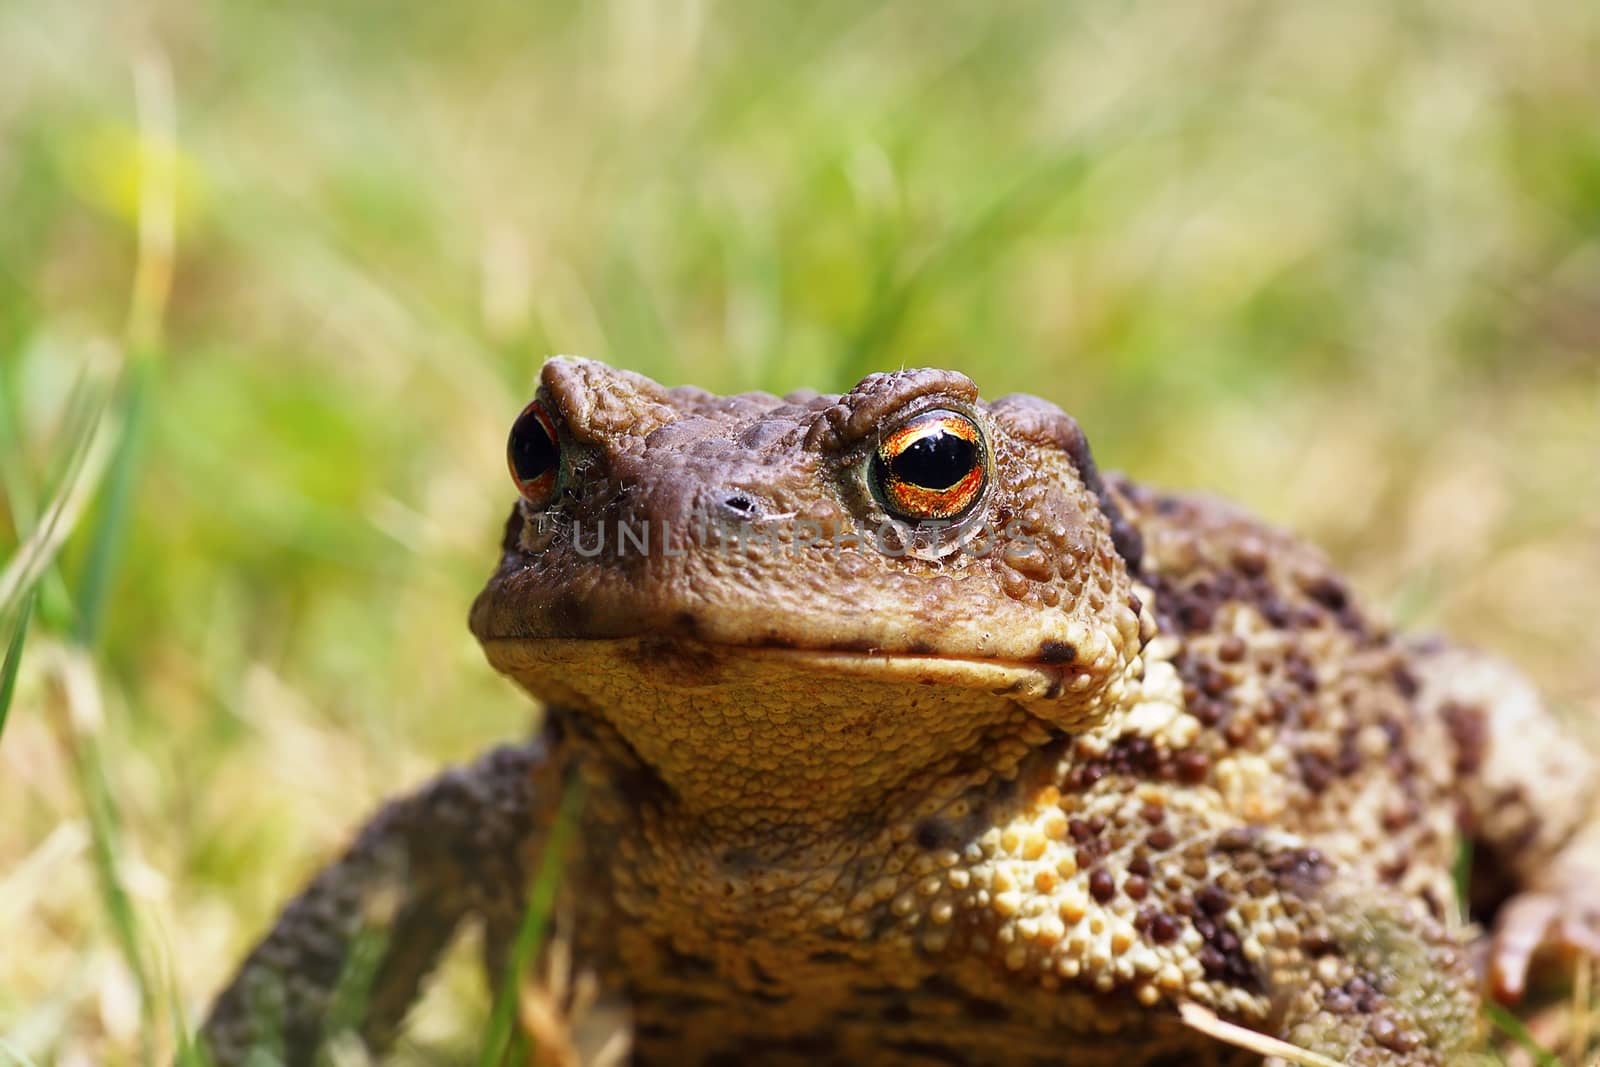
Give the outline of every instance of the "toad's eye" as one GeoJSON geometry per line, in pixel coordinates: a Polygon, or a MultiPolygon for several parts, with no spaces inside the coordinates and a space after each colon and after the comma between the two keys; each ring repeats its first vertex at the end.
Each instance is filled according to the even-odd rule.
{"type": "Polygon", "coordinates": [[[969,416],[946,409],[932,409],[912,417],[884,437],[872,459],[872,479],[884,506],[897,517],[914,521],[953,519],[969,509],[978,499],[985,484],[987,467],[982,432],[969,416]]]}
{"type": "Polygon", "coordinates": [[[546,507],[554,497],[560,468],[560,446],[554,422],[542,404],[535,400],[527,406],[513,423],[507,444],[507,460],[513,479],[522,495],[536,508],[546,507]]]}

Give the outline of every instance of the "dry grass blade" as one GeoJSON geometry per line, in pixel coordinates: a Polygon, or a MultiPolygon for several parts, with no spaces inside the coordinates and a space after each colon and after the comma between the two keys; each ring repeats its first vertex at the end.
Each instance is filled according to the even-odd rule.
{"type": "Polygon", "coordinates": [[[1344,1067],[1337,1061],[1250,1029],[1222,1020],[1209,1010],[1197,1004],[1188,1003],[1180,1006],[1180,1015],[1184,1023],[1197,1031],[1222,1042],[1265,1056],[1275,1056],[1303,1067],[1344,1067]]]}
{"type": "Polygon", "coordinates": [[[1575,1063],[1581,1062],[1589,1040],[1593,1035],[1591,1010],[1592,1006],[1592,982],[1596,960],[1580,953],[1574,961],[1574,977],[1572,993],[1572,1022],[1567,1052],[1569,1061],[1575,1063]]]}
{"type": "Polygon", "coordinates": [[[0,1039],[0,1062],[8,1062],[23,1067],[36,1067],[35,1062],[4,1039],[0,1039]]]}
{"type": "Polygon", "coordinates": [[[27,914],[27,908],[48,891],[68,865],[78,862],[90,842],[87,831],[82,821],[63,822],[28,855],[12,866],[0,880],[0,929],[7,929],[27,914]]]}
{"type": "Polygon", "coordinates": [[[170,67],[162,53],[150,49],[139,56],[132,64],[140,135],[148,148],[142,154],[138,190],[138,249],[126,332],[136,354],[143,354],[157,346],[171,286],[175,248],[177,134],[174,94],[170,67]]]}

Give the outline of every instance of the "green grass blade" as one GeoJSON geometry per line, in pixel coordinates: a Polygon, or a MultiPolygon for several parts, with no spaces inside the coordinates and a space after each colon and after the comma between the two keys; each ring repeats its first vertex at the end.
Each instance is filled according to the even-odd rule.
{"type": "MultiPolygon", "coordinates": [[[[174,1008],[171,1014],[171,1025],[177,1037],[177,1046],[172,1060],[176,1067],[214,1067],[212,1060],[202,1043],[192,1039],[186,1023],[179,1012],[174,1008]]],[[[174,1005],[180,1002],[178,991],[174,990],[168,993],[169,1003],[174,1005]]]]}
{"type": "MultiPolygon", "coordinates": [[[[121,827],[118,811],[106,777],[98,736],[85,732],[77,738],[73,754],[81,793],[88,811],[94,864],[105,910],[120,950],[135,980],[140,995],[140,1009],[147,1038],[152,1021],[153,998],[138,916],[122,880],[120,858],[121,827]]],[[[150,1062],[150,1047],[147,1039],[142,1048],[144,1062],[150,1062]]]]}
{"type": "MultiPolygon", "coordinates": [[[[25,540],[24,533],[38,528],[41,506],[36,489],[23,466],[27,448],[23,440],[21,414],[15,402],[17,392],[6,376],[0,373],[0,501],[5,518],[19,541],[25,540]]],[[[99,407],[104,397],[103,385],[92,361],[80,369],[63,409],[59,438],[67,443],[60,469],[53,475],[50,499],[69,481],[79,457],[77,443],[85,441],[100,416],[99,407]]],[[[47,628],[66,625],[76,614],[59,568],[51,561],[34,590],[34,624],[47,628]]],[[[6,616],[10,607],[0,606],[0,619],[6,616]]]]}
{"type": "Polygon", "coordinates": [[[25,638],[30,623],[35,593],[31,590],[23,598],[22,605],[13,625],[13,630],[3,661],[0,665],[0,738],[3,736],[15,690],[25,638]]]}
{"type": "Polygon", "coordinates": [[[500,976],[487,1031],[478,1061],[479,1067],[500,1067],[512,1042],[512,1029],[519,984],[538,949],[552,911],[562,875],[562,858],[575,826],[577,813],[581,803],[581,789],[575,784],[568,788],[540,857],[539,868],[529,892],[527,906],[504,974],[500,976]]]}
{"type": "Polygon", "coordinates": [[[525,1032],[520,1026],[513,1030],[505,1055],[502,1058],[502,1062],[517,1065],[531,1062],[532,1048],[525,1032]]]}
{"type": "Polygon", "coordinates": [[[389,945],[389,932],[384,926],[364,925],[353,937],[341,973],[333,991],[326,1015],[325,1032],[332,1037],[347,1032],[359,1034],[361,1023],[366,1017],[371,992],[389,945]]]}
{"type": "Polygon", "coordinates": [[[1561,1060],[1554,1054],[1544,1049],[1533,1036],[1522,1021],[1512,1012],[1493,1002],[1485,1001],[1483,1011],[1494,1027],[1529,1053],[1539,1067],[1562,1067],[1561,1060]]]}
{"type": "MultiPolygon", "coordinates": [[[[91,535],[77,594],[78,614],[74,637],[86,648],[97,642],[121,547],[126,539],[144,427],[158,368],[163,323],[172,285],[175,251],[175,178],[173,168],[155,166],[143,157],[138,186],[137,253],[126,335],[131,358],[129,386],[125,401],[123,428],[99,514],[91,535]]],[[[177,144],[175,101],[170,67],[163,53],[153,50],[140,53],[132,65],[140,136],[153,144],[177,144]]]]}
{"type": "Polygon", "coordinates": [[[1471,879],[1474,857],[1474,846],[1470,836],[1463,834],[1458,839],[1455,859],[1452,870],[1452,877],[1457,893],[1459,917],[1463,923],[1468,922],[1471,897],[1471,879]]]}
{"type": "Polygon", "coordinates": [[[173,1067],[215,1067],[204,1044],[196,1039],[195,1032],[185,1009],[185,999],[171,953],[172,941],[169,929],[161,928],[146,941],[152,946],[152,983],[161,993],[161,1006],[167,1031],[171,1035],[172,1047],[170,1062],[173,1067]]]}
{"type": "Polygon", "coordinates": [[[156,379],[157,361],[153,356],[144,355],[135,359],[130,367],[131,379],[123,411],[122,432],[111,462],[99,513],[91,531],[77,590],[77,621],[74,637],[84,647],[93,647],[98,638],[118,560],[129,529],[129,515],[136,486],[143,431],[156,379]]]}
{"type": "Polygon", "coordinates": [[[25,473],[25,453],[19,408],[16,399],[17,390],[11,381],[13,375],[7,367],[0,365],[0,499],[5,505],[5,518],[20,539],[22,531],[33,527],[37,512],[31,485],[25,473]]]}

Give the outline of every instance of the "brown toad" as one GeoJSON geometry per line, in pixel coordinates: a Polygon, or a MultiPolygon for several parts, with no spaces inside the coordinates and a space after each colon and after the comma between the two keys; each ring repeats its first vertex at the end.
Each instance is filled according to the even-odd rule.
{"type": "Polygon", "coordinates": [[[1100,477],[1076,423],[1050,403],[1017,395],[983,404],[967,377],[932,369],[869,376],[847,395],[716,396],[585,361],[553,359],[511,436],[509,460],[522,496],[506,527],[501,563],[471,613],[489,660],[547,705],[544,733],[388,805],[286,911],[216,1003],[204,1033],[220,1062],[239,1062],[252,1046],[280,1042],[290,1062],[307,1062],[326,1035],[357,932],[377,921],[387,939],[356,1027],[374,1048],[391,1040],[423,978],[464,917],[484,919],[492,974],[500,974],[562,796],[582,789],[573,844],[561,860],[560,943],[631,1034],[633,1063],[1153,1064],[1250,1062],[1253,1057],[1188,1030],[1176,1010],[1188,1002],[1347,1063],[1450,1063],[1473,1038],[1478,998],[1451,872],[1463,832],[1486,873],[1475,909],[1497,923],[1490,970],[1503,995],[1516,995],[1536,946],[1593,949],[1600,829],[1590,819],[1595,771],[1511,670],[1470,652],[1397,635],[1361,606],[1319,553],[1221,503],[1100,477]]]}

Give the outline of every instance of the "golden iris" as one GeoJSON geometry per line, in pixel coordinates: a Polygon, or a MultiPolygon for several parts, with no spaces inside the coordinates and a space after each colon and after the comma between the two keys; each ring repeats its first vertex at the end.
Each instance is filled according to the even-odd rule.
{"type": "Polygon", "coordinates": [[[977,502],[985,484],[987,474],[982,433],[971,417],[946,409],[930,409],[907,420],[882,439],[873,458],[873,477],[883,503],[895,516],[916,521],[955,519],[977,502]]]}

